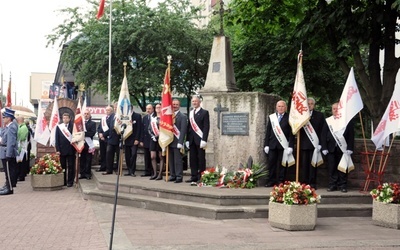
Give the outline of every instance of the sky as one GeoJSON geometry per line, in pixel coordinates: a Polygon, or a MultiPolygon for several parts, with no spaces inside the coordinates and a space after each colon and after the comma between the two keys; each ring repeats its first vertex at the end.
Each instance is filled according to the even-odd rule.
{"type": "Polygon", "coordinates": [[[13,105],[21,105],[32,109],[29,99],[29,84],[31,72],[48,73],[55,73],[57,69],[60,54],[60,50],[57,46],[46,48],[47,41],[45,35],[52,34],[52,30],[66,19],[55,11],[68,7],[88,6],[86,0],[45,0],[23,1],[0,1],[0,2],[0,28],[1,32],[0,47],[0,69],[3,74],[3,93],[6,94],[11,72],[12,92],[12,101],[13,105]]]}

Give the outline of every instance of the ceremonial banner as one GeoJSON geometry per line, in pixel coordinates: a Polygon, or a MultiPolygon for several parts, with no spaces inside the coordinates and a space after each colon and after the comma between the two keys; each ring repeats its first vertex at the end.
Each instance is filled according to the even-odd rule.
{"type": "Polygon", "coordinates": [[[340,99],[338,106],[338,116],[336,120],[337,126],[336,124],[335,129],[341,130],[345,128],[349,122],[357,113],[363,109],[363,104],[360,93],[358,89],[354,74],[353,68],[351,68],[350,72],[348,77],[340,99]]]}
{"type": "Polygon", "coordinates": [[[49,128],[51,132],[50,142],[50,146],[55,146],[55,136],[56,128],[60,121],[59,112],[58,101],[56,96],[54,99],[52,112],[50,118],[49,124],[49,128]]]}
{"type": "Polygon", "coordinates": [[[104,12],[104,10],[105,0],[100,0],[100,2],[98,12],[96,16],[97,19],[99,19],[103,16],[104,12]]]}
{"type": "Polygon", "coordinates": [[[76,109],[74,123],[71,143],[79,154],[81,153],[84,148],[84,146],[85,140],[84,142],[85,136],[84,127],[84,123],[81,110],[81,102],[79,97],[78,104],[78,105],[76,109]]]}
{"type": "Polygon", "coordinates": [[[305,125],[306,125],[310,118],[310,114],[308,105],[307,96],[304,78],[302,64],[302,54],[301,50],[298,56],[297,70],[293,93],[292,92],[291,106],[289,114],[289,124],[291,125],[292,131],[294,135],[305,125]]]}
{"type": "Polygon", "coordinates": [[[47,107],[49,103],[49,100],[44,100],[40,99],[39,101],[38,110],[38,116],[35,129],[34,140],[39,143],[46,146],[48,141],[49,141],[50,136],[50,132],[47,121],[44,117],[44,111],[47,107]]]}
{"type": "Polygon", "coordinates": [[[161,104],[161,114],[159,127],[160,129],[160,133],[158,141],[161,148],[164,149],[173,141],[174,137],[173,130],[174,132],[173,125],[173,119],[172,100],[170,84],[170,60],[169,60],[164,79],[164,83],[163,90],[161,96],[162,99],[161,104]]]}
{"type": "Polygon", "coordinates": [[[12,104],[11,95],[11,73],[10,76],[8,88],[7,92],[6,101],[5,107],[7,107],[11,108],[12,104]]]}
{"type": "Polygon", "coordinates": [[[395,88],[386,110],[371,139],[377,148],[381,148],[384,143],[386,138],[391,134],[400,131],[400,88],[399,84],[395,84],[395,88]]]}
{"type": "Polygon", "coordinates": [[[126,66],[124,66],[124,77],[122,82],[121,87],[120,93],[118,101],[117,109],[115,112],[115,120],[114,127],[117,133],[120,134],[123,132],[123,140],[124,140],[129,137],[132,133],[132,122],[131,118],[132,114],[132,106],[130,101],[130,97],[127,80],[126,73],[126,66]]]}

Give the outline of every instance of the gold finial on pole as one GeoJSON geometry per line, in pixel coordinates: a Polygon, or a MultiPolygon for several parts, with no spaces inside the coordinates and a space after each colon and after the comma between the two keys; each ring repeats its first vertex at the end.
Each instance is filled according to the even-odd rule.
{"type": "Polygon", "coordinates": [[[172,56],[170,55],[168,55],[167,58],[167,62],[170,66],[172,60],[172,56]]]}
{"type": "Polygon", "coordinates": [[[123,62],[124,70],[124,77],[126,77],[126,72],[127,62],[123,62]]]}
{"type": "Polygon", "coordinates": [[[85,91],[85,84],[83,83],[82,82],[79,86],[78,91],[83,92],[85,91]]]}

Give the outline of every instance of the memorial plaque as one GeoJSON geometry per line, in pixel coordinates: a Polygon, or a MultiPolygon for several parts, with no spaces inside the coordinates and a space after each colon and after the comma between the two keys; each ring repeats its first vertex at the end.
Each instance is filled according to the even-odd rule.
{"type": "Polygon", "coordinates": [[[222,135],[249,135],[249,113],[222,113],[222,135]]]}
{"type": "Polygon", "coordinates": [[[220,72],[220,64],[222,63],[218,62],[215,62],[213,63],[212,72],[220,72]]]}

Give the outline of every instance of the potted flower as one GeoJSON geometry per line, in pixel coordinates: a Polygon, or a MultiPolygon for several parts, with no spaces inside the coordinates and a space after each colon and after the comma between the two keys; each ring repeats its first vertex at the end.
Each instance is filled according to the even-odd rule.
{"type": "Polygon", "coordinates": [[[274,186],[270,194],[269,209],[269,213],[268,217],[270,225],[274,227],[292,231],[299,231],[314,230],[316,224],[317,214],[317,203],[319,203],[321,198],[310,185],[287,181],[277,186],[274,186]]]}
{"type": "Polygon", "coordinates": [[[373,199],[373,203],[372,218],[373,224],[380,226],[392,228],[396,229],[400,229],[400,183],[385,183],[380,185],[375,189],[373,189],[370,193],[373,199]]]}
{"type": "Polygon", "coordinates": [[[39,158],[35,165],[32,166],[30,170],[31,179],[31,183],[33,190],[52,190],[61,189],[64,184],[64,171],[61,166],[59,156],[55,154],[45,154],[43,157],[39,158]]]}

